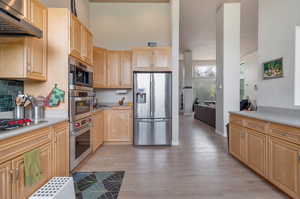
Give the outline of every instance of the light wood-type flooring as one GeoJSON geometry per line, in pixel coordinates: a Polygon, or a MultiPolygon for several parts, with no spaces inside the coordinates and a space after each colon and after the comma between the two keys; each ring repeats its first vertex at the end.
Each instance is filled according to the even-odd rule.
{"type": "Polygon", "coordinates": [[[227,153],[227,139],[215,134],[213,129],[202,123],[200,121],[194,120],[192,116],[180,116],[180,145],[171,147],[148,147],[138,148],[131,146],[105,146],[101,148],[84,163],[79,171],[115,171],[122,170],[126,171],[119,197],[119,199],[286,199],[288,197],[251,171],[227,153]]]}

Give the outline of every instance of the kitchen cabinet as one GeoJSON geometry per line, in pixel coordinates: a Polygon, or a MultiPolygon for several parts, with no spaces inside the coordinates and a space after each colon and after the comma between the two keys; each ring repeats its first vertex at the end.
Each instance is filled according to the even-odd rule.
{"type": "Polygon", "coordinates": [[[93,123],[92,134],[92,147],[94,153],[102,144],[103,146],[104,140],[104,111],[99,111],[95,113],[94,112],[93,118],[92,125],[93,123]]]}
{"type": "Polygon", "coordinates": [[[132,55],[131,51],[107,51],[107,87],[105,88],[128,88],[128,89],[132,88],[132,55]]]}
{"type": "Polygon", "coordinates": [[[230,131],[229,144],[230,148],[229,149],[230,153],[240,160],[244,160],[245,154],[245,144],[246,144],[245,140],[246,136],[245,129],[239,126],[234,124],[230,124],[230,131]]]}
{"type": "Polygon", "coordinates": [[[0,193],[1,199],[25,199],[47,182],[51,178],[54,176],[69,176],[69,146],[68,142],[69,138],[68,122],[62,122],[62,123],[49,127],[44,128],[6,139],[0,141],[0,193]],[[36,149],[40,150],[41,166],[42,177],[39,182],[32,186],[31,187],[25,186],[24,175],[25,177],[24,162],[24,154],[36,149]]]}
{"type": "Polygon", "coordinates": [[[172,70],[171,63],[171,48],[169,47],[155,47],[151,48],[137,48],[133,49],[133,70],[136,71],[170,71],[172,70]]]}
{"type": "Polygon", "coordinates": [[[280,188],[294,198],[298,198],[299,192],[299,161],[300,147],[296,145],[286,142],[276,138],[271,137],[269,140],[269,180],[280,188]]]}
{"type": "Polygon", "coordinates": [[[130,107],[122,107],[113,109],[105,110],[105,134],[104,141],[107,142],[128,143],[132,143],[133,127],[132,128],[133,123],[132,108],[130,107]]]}
{"type": "Polygon", "coordinates": [[[21,156],[12,160],[12,167],[14,171],[13,177],[12,194],[12,198],[15,199],[26,199],[34,192],[43,185],[52,177],[51,166],[51,144],[49,143],[40,147],[36,148],[39,149],[41,153],[41,167],[42,177],[39,182],[32,186],[31,187],[25,186],[25,173],[24,158],[25,157],[21,156]]]}
{"type": "Polygon", "coordinates": [[[54,168],[54,175],[57,176],[68,176],[69,174],[69,138],[70,140],[69,133],[69,127],[70,126],[65,123],[64,123],[54,126],[53,130],[54,130],[53,150],[54,160],[53,158],[54,168]]]}
{"type": "Polygon", "coordinates": [[[98,48],[94,47],[93,54],[94,65],[93,67],[94,71],[93,76],[94,74],[93,82],[94,80],[93,84],[94,88],[107,88],[107,50],[102,48],[98,48]]]}
{"type": "Polygon", "coordinates": [[[241,116],[234,114],[230,114],[229,152],[235,157],[240,160],[246,165],[252,169],[261,176],[265,178],[284,192],[293,198],[298,199],[300,195],[300,180],[300,164],[299,160],[300,154],[300,142],[298,138],[300,137],[300,128],[291,127],[284,125],[241,116]],[[245,147],[243,147],[243,143],[245,143],[245,147]],[[245,135],[245,139],[243,140],[244,135],[245,135]]]}
{"type": "Polygon", "coordinates": [[[121,63],[121,59],[120,52],[118,51],[108,51],[107,56],[107,75],[108,87],[111,88],[118,88],[120,85],[120,75],[121,63]]]}
{"type": "Polygon", "coordinates": [[[71,55],[79,59],[81,59],[81,55],[82,49],[81,51],[82,40],[81,42],[82,37],[81,35],[82,33],[81,28],[81,24],[77,17],[72,14],[70,14],[70,55],[71,55]]]}
{"type": "Polygon", "coordinates": [[[259,133],[253,130],[247,129],[246,130],[246,159],[245,161],[249,167],[250,167],[258,173],[263,176],[266,176],[266,165],[267,161],[266,160],[266,154],[267,142],[266,144],[267,137],[266,135],[259,133]]]}
{"type": "Polygon", "coordinates": [[[48,39],[47,28],[48,28],[47,17],[48,17],[47,8],[37,0],[28,0],[27,9],[26,7],[28,20],[43,31],[43,37],[41,38],[28,37],[12,38],[0,38],[0,78],[17,79],[45,81],[47,81],[47,43],[48,39]]]}
{"type": "Polygon", "coordinates": [[[11,199],[11,196],[12,192],[11,193],[12,185],[11,187],[12,179],[12,173],[11,162],[7,162],[3,164],[0,164],[0,198],[3,199],[11,199]]]}
{"type": "Polygon", "coordinates": [[[79,21],[77,17],[70,13],[70,55],[84,62],[90,66],[92,66],[93,62],[93,52],[93,37],[90,31],[79,21]]]}

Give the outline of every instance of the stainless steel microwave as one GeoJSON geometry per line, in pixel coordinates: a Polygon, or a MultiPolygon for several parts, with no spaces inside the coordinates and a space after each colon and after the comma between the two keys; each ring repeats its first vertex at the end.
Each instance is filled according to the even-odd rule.
{"type": "Polygon", "coordinates": [[[88,68],[88,67],[72,57],[70,57],[69,60],[69,75],[70,89],[73,90],[87,90],[87,88],[91,88],[92,90],[93,84],[93,71],[89,69],[88,68]]]}

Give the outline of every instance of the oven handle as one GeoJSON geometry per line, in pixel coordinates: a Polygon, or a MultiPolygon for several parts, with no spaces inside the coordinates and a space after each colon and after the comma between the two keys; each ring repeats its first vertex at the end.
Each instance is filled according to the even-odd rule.
{"type": "Polygon", "coordinates": [[[75,97],[74,101],[77,102],[78,101],[91,100],[94,98],[92,97],[75,97]]]}
{"type": "Polygon", "coordinates": [[[91,124],[88,124],[87,126],[82,129],[78,131],[72,132],[70,133],[74,136],[79,136],[85,133],[89,130],[91,129],[91,124]]]}

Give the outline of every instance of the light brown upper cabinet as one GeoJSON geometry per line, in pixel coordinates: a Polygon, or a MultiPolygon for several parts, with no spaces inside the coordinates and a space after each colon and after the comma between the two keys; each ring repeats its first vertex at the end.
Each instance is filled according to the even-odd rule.
{"type": "Polygon", "coordinates": [[[70,19],[70,54],[75,57],[80,59],[81,57],[81,38],[82,40],[81,33],[81,24],[77,17],[71,14],[70,19]]]}
{"type": "Polygon", "coordinates": [[[107,50],[102,48],[97,48],[95,47],[93,51],[93,57],[94,67],[93,65],[94,71],[94,76],[93,81],[94,88],[106,88],[107,86],[107,50]]]}
{"type": "Polygon", "coordinates": [[[133,49],[133,70],[138,71],[170,71],[172,70],[171,63],[171,48],[169,47],[156,47],[152,48],[137,48],[133,49]]]}
{"type": "Polygon", "coordinates": [[[98,48],[94,48],[94,76],[94,87],[97,88],[128,88],[128,89],[132,88],[132,51],[108,51],[104,49],[98,48]]]}
{"type": "Polygon", "coordinates": [[[0,78],[32,80],[47,81],[47,38],[48,40],[47,27],[48,27],[47,20],[48,15],[47,12],[47,8],[37,0],[28,0],[26,6],[26,16],[28,20],[34,25],[39,28],[43,31],[43,37],[39,39],[39,38],[28,37],[18,38],[0,38],[0,78]]]}
{"type": "Polygon", "coordinates": [[[91,66],[92,66],[93,62],[93,37],[90,31],[72,14],[70,14],[70,55],[77,58],[91,66]]]}

